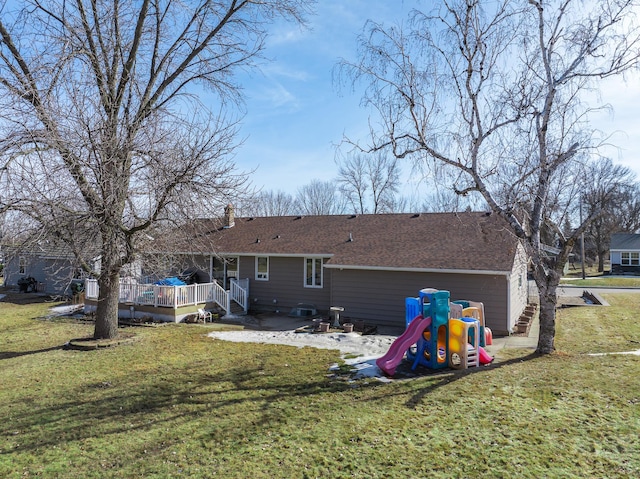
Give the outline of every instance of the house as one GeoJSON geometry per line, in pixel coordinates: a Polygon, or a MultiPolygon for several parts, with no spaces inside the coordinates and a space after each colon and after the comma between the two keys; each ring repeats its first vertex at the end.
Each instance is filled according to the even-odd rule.
{"type": "Polygon", "coordinates": [[[27,279],[34,284],[27,291],[35,291],[55,295],[72,295],[70,288],[72,280],[83,278],[84,273],[77,267],[78,263],[72,252],[63,243],[47,240],[42,240],[27,244],[3,245],[5,263],[3,272],[5,286],[14,287],[24,286],[27,279]]]}
{"type": "Polygon", "coordinates": [[[226,207],[224,221],[202,220],[181,253],[192,258],[193,266],[226,287],[231,279],[242,278],[248,282],[250,310],[287,313],[299,303],[311,304],[325,314],[333,307],[345,308],[342,317],[385,326],[405,326],[405,297],[415,296],[421,288],[434,288],[450,291],[452,299],[480,301],[485,304],[486,324],[497,334],[506,334],[512,331],[527,302],[527,262],[524,249],[501,218],[494,214],[473,212],[461,213],[395,214],[265,217],[234,218],[233,208],[226,207]]]}
{"type": "Polygon", "coordinates": [[[611,235],[610,250],[611,274],[631,274],[640,275],[640,234],[619,233],[611,235]]]}

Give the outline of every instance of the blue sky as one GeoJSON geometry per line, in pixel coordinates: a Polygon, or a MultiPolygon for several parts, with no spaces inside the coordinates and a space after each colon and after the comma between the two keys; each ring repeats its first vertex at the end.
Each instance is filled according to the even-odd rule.
{"type": "Polygon", "coordinates": [[[359,106],[360,95],[351,93],[348,87],[339,92],[333,78],[333,70],[340,58],[355,59],[356,37],[368,19],[380,22],[394,21],[404,19],[416,1],[386,0],[320,0],[316,8],[317,14],[310,18],[309,30],[286,24],[280,24],[273,28],[267,43],[266,56],[273,60],[261,65],[261,73],[254,73],[243,81],[247,112],[242,122],[241,135],[246,138],[236,157],[237,166],[244,171],[257,169],[252,178],[254,185],[270,190],[281,190],[294,195],[298,187],[315,179],[328,180],[336,177],[337,169],[334,161],[335,147],[347,133],[350,137],[363,137],[367,129],[367,112],[359,106]]]}
{"type": "MultiPolygon", "coordinates": [[[[288,24],[274,25],[267,43],[266,56],[272,60],[263,64],[259,73],[255,72],[242,79],[246,101],[247,114],[242,121],[241,136],[246,139],[236,154],[235,162],[241,171],[255,170],[251,177],[255,187],[295,194],[298,188],[314,179],[329,180],[336,176],[335,147],[345,135],[355,139],[364,139],[368,130],[368,112],[360,106],[360,95],[344,88],[340,92],[331,73],[340,58],[356,60],[356,37],[367,19],[389,24],[404,20],[413,6],[430,4],[416,0],[319,0],[315,14],[309,20],[309,30],[288,24]]],[[[636,113],[640,102],[640,76],[609,80],[602,89],[599,101],[612,104],[613,112],[604,112],[592,118],[592,125],[608,133],[616,132],[610,140],[619,148],[610,147],[601,151],[617,162],[633,168],[640,175],[640,116],[636,113]]],[[[415,183],[409,176],[410,165],[403,165],[406,183],[415,183]]],[[[403,190],[410,194],[413,188],[406,185],[403,190]]]]}

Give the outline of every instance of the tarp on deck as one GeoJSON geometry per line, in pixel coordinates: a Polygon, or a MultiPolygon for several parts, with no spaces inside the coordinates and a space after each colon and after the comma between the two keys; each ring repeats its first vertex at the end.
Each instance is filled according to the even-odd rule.
{"type": "Polygon", "coordinates": [[[186,283],[182,281],[176,277],[169,277],[164,279],[163,279],[154,283],[155,285],[166,286],[186,286],[186,283]]]}

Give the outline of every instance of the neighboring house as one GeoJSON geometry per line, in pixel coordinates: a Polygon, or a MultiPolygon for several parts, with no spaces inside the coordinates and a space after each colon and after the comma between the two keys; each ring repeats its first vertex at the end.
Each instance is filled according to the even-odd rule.
{"type": "Polygon", "coordinates": [[[18,287],[18,282],[24,278],[34,278],[37,283],[37,291],[52,294],[71,294],[68,288],[72,279],[82,276],[77,268],[74,256],[64,245],[46,241],[41,241],[27,247],[21,247],[5,245],[3,249],[5,257],[4,278],[5,286],[10,286],[18,287]]]}
{"type": "Polygon", "coordinates": [[[610,247],[610,252],[611,274],[631,274],[640,275],[640,234],[617,233],[611,236],[610,247]]]}
{"type": "Polygon", "coordinates": [[[205,225],[202,221],[190,244],[198,244],[199,252],[190,251],[187,246],[182,252],[192,257],[195,266],[226,286],[231,278],[249,278],[250,309],[254,311],[278,311],[285,313],[300,303],[312,304],[326,314],[331,307],[344,307],[342,317],[382,325],[403,326],[405,321],[405,297],[417,296],[419,289],[434,288],[450,291],[452,299],[480,301],[485,304],[486,324],[497,334],[506,334],[512,331],[527,302],[527,261],[523,248],[499,216],[487,213],[450,213],[234,218],[232,208],[227,208],[223,224],[211,220],[205,225]]]}

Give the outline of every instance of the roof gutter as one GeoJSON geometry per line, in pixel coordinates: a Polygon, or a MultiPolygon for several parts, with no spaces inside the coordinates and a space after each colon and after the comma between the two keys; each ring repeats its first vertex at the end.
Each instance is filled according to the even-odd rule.
{"type": "Polygon", "coordinates": [[[509,276],[511,271],[484,270],[445,269],[431,268],[418,268],[396,267],[363,266],[351,265],[343,265],[325,264],[324,268],[329,269],[371,271],[404,272],[427,273],[460,274],[471,274],[493,276],[509,276]]]}
{"type": "Polygon", "coordinates": [[[236,256],[240,257],[245,256],[257,256],[280,257],[306,258],[313,257],[331,258],[335,255],[328,253],[299,253],[295,254],[262,252],[258,253],[254,252],[215,252],[217,253],[209,252],[179,252],[175,254],[181,255],[202,256],[209,256],[209,255],[221,257],[236,256]]]}

